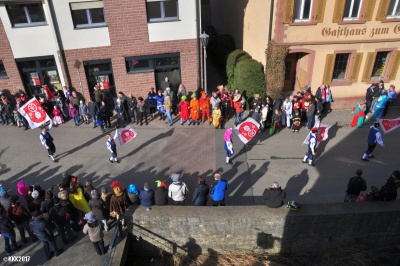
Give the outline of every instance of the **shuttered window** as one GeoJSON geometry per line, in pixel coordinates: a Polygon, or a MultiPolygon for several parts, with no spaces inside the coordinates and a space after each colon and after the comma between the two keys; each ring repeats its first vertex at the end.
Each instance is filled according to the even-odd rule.
{"type": "Polygon", "coordinates": [[[376,2],[376,0],[369,0],[365,2],[364,12],[363,19],[365,21],[371,21],[372,17],[376,2]]]}
{"type": "Polygon", "coordinates": [[[356,53],[356,55],[354,57],[353,65],[351,70],[349,80],[352,82],[357,82],[358,80],[359,71],[361,64],[363,56],[363,53],[356,53]]]}
{"type": "Polygon", "coordinates": [[[362,82],[367,82],[369,81],[371,77],[372,71],[377,53],[375,52],[370,52],[367,54],[367,58],[364,66],[364,70],[362,78],[362,82]]]}
{"type": "Polygon", "coordinates": [[[346,0],[336,0],[334,8],[333,18],[333,22],[336,23],[341,22],[343,20],[344,10],[346,4],[346,0]]]}
{"type": "Polygon", "coordinates": [[[338,53],[337,55],[336,53],[334,67],[333,69],[332,80],[346,80],[346,72],[348,67],[349,59],[351,54],[349,53],[338,53]]]}
{"type": "Polygon", "coordinates": [[[395,80],[396,78],[397,73],[399,68],[400,62],[400,51],[396,51],[392,60],[393,60],[392,67],[390,70],[389,75],[389,80],[395,80]]]}
{"type": "Polygon", "coordinates": [[[379,21],[381,21],[387,18],[385,17],[387,16],[390,3],[390,1],[388,0],[380,0],[380,1],[377,14],[376,16],[376,20],[379,21]]]}
{"type": "Polygon", "coordinates": [[[283,11],[283,23],[286,24],[292,23],[293,21],[294,10],[295,0],[284,0],[283,11]]]}
{"type": "Polygon", "coordinates": [[[326,0],[313,0],[316,1],[315,6],[315,11],[314,22],[321,23],[322,23],[324,19],[324,15],[326,6],[326,0]]]}
{"type": "Polygon", "coordinates": [[[361,7],[361,0],[346,0],[344,12],[343,16],[343,20],[357,20],[359,17],[359,15],[361,7]]]}
{"type": "Polygon", "coordinates": [[[391,0],[388,11],[387,12],[387,18],[399,18],[400,14],[400,0],[391,0]]]}
{"type": "Polygon", "coordinates": [[[323,82],[321,83],[326,84],[332,83],[331,82],[332,80],[333,70],[335,62],[335,54],[328,54],[326,57],[325,67],[324,69],[323,82]]]}

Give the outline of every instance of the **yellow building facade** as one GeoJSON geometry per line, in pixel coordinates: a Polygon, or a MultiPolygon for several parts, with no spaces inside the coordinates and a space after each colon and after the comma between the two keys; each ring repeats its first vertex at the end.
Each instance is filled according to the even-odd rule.
{"type": "Polygon", "coordinates": [[[219,32],[232,34],[235,38],[237,47],[244,50],[265,65],[266,59],[260,57],[265,51],[266,45],[270,39],[279,44],[290,44],[290,50],[285,61],[285,94],[293,94],[306,85],[311,87],[313,93],[322,84],[330,84],[335,103],[332,107],[351,107],[357,99],[364,97],[367,88],[373,83],[383,80],[386,88],[391,84],[395,85],[398,92],[400,85],[399,79],[400,49],[400,0],[269,0],[265,1],[255,0],[246,0],[244,6],[241,0],[223,1],[218,1],[219,11],[212,16],[212,24],[222,29],[229,19],[235,20],[234,24],[244,27],[233,27],[227,32],[219,32]],[[232,15],[229,10],[243,9],[243,18],[232,15]],[[222,10],[222,5],[230,7],[222,10]]]}

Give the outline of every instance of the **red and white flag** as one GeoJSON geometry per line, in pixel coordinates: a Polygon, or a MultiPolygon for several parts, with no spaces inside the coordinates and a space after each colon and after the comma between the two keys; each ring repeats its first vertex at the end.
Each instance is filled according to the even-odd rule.
{"type": "Polygon", "coordinates": [[[399,117],[395,119],[381,119],[379,120],[380,126],[385,134],[391,131],[395,130],[395,129],[400,127],[400,117],[399,117]]]}
{"type": "Polygon", "coordinates": [[[44,109],[41,105],[36,99],[37,98],[33,98],[30,100],[21,107],[18,110],[21,115],[27,120],[31,129],[39,127],[43,124],[50,120],[50,118],[47,114],[44,109]]]}
{"type": "Polygon", "coordinates": [[[246,144],[256,135],[258,131],[260,126],[258,122],[251,118],[248,118],[240,124],[235,128],[232,130],[239,138],[244,144],[246,144]]]}
{"type": "Polygon", "coordinates": [[[118,139],[121,146],[122,146],[130,141],[137,136],[137,134],[135,130],[130,126],[128,126],[126,127],[121,129],[117,129],[115,134],[114,139],[118,139]]]}
{"type": "MultiPolygon", "coordinates": [[[[330,125],[320,124],[318,130],[317,134],[316,132],[317,142],[320,142],[327,139],[328,137],[328,131],[331,126],[330,125]]],[[[312,133],[309,133],[306,138],[303,142],[303,144],[308,144],[310,139],[310,134],[312,133]]]]}

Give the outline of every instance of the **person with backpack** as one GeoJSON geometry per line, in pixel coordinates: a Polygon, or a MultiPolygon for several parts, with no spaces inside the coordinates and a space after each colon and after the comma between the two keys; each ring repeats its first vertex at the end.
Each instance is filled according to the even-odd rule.
{"type": "Polygon", "coordinates": [[[349,180],[344,201],[345,202],[356,202],[361,192],[361,191],[365,191],[367,189],[367,185],[365,180],[361,176],[363,172],[360,168],[356,172],[356,176],[353,177],[349,180]]]}
{"type": "Polygon", "coordinates": [[[64,245],[67,245],[68,243],[73,241],[73,232],[70,224],[69,219],[72,215],[67,207],[60,204],[60,199],[56,197],[53,199],[54,204],[52,207],[49,212],[50,219],[55,225],[64,245]],[[66,231],[68,235],[68,240],[66,236],[66,235],[66,231]]]}

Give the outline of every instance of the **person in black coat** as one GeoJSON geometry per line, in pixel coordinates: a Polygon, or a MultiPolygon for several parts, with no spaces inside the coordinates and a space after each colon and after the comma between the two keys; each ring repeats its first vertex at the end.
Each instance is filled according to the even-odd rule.
{"type": "Polygon", "coordinates": [[[71,228],[71,226],[68,220],[67,221],[67,216],[70,215],[70,211],[65,207],[60,204],[60,199],[56,197],[54,199],[54,204],[52,208],[50,209],[49,214],[51,220],[56,226],[58,233],[61,237],[64,245],[67,245],[68,243],[73,241],[73,232],[71,228]],[[68,239],[67,240],[66,235],[66,231],[68,235],[68,239]]]}
{"type": "Polygon", "coordinates": [[[102,221],[102,222],[104,226],[104,229],[107,233],[109,229],[106,218],[106,209],[104,205],[105,205],[101,198],[99,197],[98,192],[97,190],[92,190],[91,193],[91,198],[88,203],[90,209],[97,219],[98,220],[102,221]]]}
{"type": "Polygon", "coordinates": [[[15,252],[19,251],[21,248],[21,246],[18,246],[16,240],[16,236],[14,228],[14,224],[12,222],[7,216],[7,215],[6,211],[2,205],[0,205],[0,236],[4,239],[5,243],[5,250],[7,255],[10,255],[11,251],[10,247],[9,242],[11,239],[11,243],[15,252]]]}
{"type": "Polygon", "coordinates": [[[159,206],[163,206],[168,204],[168,191],[167,187],[165,183],[158,180],[157,183],[157,187],[155,191],[155,205],[159,206]]]}
{"type": "Polygon", "coordinates": [[[266,188],[263,193],[263,200],[267,207],[272,208],[278,208],[282,206],[283,205],[283,201],[286,197],[286,192],[283,190],[281,188],[277,182],[273,182],[272,186],[266,188]]]}
{"type": "Polygon", "coordinates": [[[209,185],[205,183],[205,179],[202,177],[198,177],[198,184],[195,189],[193,194],[192,203],[193,205],[198,206],[206,206],[207,204],[207,199],[209,192],[209,185]]]}
{"type": "Polygon", "coordinates": [[[51,259],[51,258],[53,254],[58,257],[62,252],[62,250],[59,250],[57,247],[56,241],[51,228],[47,221],[44,220],[42,215],[40,211],[36,211],[32,213],[32,219],[29,224],[31,230],[36,236],[43,244],[44,251],[47,258],[47,259],[51,259]]]}

